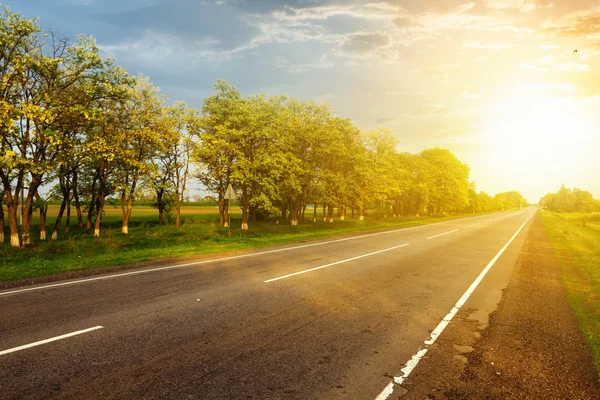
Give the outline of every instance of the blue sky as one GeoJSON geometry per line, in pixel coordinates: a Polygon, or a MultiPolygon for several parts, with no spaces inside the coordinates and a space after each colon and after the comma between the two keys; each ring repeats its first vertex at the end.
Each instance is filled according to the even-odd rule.
{"type": "Polygon", "coordinates": [[[519,189],[532,202],[549,191],[556,191],[562,183],[587,189],[600,198],[600,182],[592,171],[598,171],[600,84],[600,9],[596,1],[504,0],[481,0],[474,2],[455,0],[410,1],[232,0],[206,1],[178,0],[0,0],[5,5],[29,18],[38,17],[40,26],[67,36],[79,34],[93,35],[105,54],[113,57],[132,74],[143,73],[168,94],[171,101],[184,100],[197,108],[209,94],[216,79],[227,79],[245,94],[282,94],[330,103],[338,115],[353,119],[362,130],[382,126],[391,129],[401,142],[398,150],[414,152],[436,146],[448,148],[470,165],[478,188],[493,194],[503,190],[519,189]]]}

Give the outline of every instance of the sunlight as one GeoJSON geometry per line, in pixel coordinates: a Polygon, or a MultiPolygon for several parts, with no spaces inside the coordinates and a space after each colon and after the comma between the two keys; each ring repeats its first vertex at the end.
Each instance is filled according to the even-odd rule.
{"type": "Polygon", "coordinates": [[[590,157],[592,149],[593,133],[597,129],[581,109],[579,101],[572,96],[558,97],[546,97],[539,94],[524,94],[520,93],[498,104],[488,105],[483,138],[489,168],[496,168],[502,164],[503,174],[519,180],[518,184],[527,184],[534,180],[558,180],[572,176],[573,172],[585,174],[586,164],[590,157]]]}

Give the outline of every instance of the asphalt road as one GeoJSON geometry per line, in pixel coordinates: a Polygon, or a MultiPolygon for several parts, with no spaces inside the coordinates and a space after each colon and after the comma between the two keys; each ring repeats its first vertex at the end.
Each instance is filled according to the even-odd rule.
{"type": "Polygon", "coordinates": [[[495,307],[502,289],[507,284],[529,228],[532,209],[522,211],[474,217],[418,227],[323,242],[305,244],[173,268],[98,277],[62,284],[0,291],[0,396],[4,399],[44,398],[85,399],[376,399],[390,384],[429,337],[490,262],[505,248],[463,307],[481,310],[484,318],[495,307]]]}

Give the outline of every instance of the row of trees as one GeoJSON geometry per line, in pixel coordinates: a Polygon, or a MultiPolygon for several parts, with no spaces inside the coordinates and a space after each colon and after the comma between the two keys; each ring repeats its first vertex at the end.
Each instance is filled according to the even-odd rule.
{"type": "MultiPolygon", "coordinates": [[[[40,240],[46,240],[47,201],[41,195],[41,188],[53,187],[52,196],[63,199],[50,237],[56,240],[64,220],[66,232],[70,229],[72,209],[76,213],[77,225],[100,235],[102,216],[107,199],[118,199],[122,213],[122,232],[126,234],[136,199],[142,191],[154,193],[160,222],[164,224],[164,215],[173,207],[179,227],[181,206],[191,179],[197,180],[218,202],[221,225],[228,224],[226,189],[231,183],[242,210],[242,230],[248,230],[250,221],[272,217],[296,225],[304,219],[307,206],[312,205],[315,222],[317,207],[323,207],[324,218],[333,222],[335,209],[342,220],[349,209],[362,220],[368,208],[384,214],[401,215],[428,213],[483,212],[515,207],[525,202],[518,193],[506,193],[492,198],[484,193],[475,193],[475,184],[469,181],[469,167],[457,159],[450,151],[436,148],[413,154],[396,152],[397,138],[384,128],[361,132],[350,120],[335,116],[327,105],[280,96],[242,96],[236,88],[223,81],[216,81],[214,95],[204,100],[201,110],[190,109],[185,103],[168,104],[165,96],[144,76],[133,77],[111,60],[102,57],[93,39],[81,36],[73,42],[41,31],[35,22],[5,10],[0,19],[0,177],[3,188],[1,203],[6,207],[12,247],[31,244],[31,217],[35,209],[40,215],[40,240]],[[23,221],[19,230],[17,215],[22,206],[23,221]]],[[[0,206],[0,243],[4,242],[4,209],[0,206]]]]}
{"type": "Polygon", "coordinates": [[[567,188],[563,184],[557,193],[550,193],[544,196],[540,201],[540,206],[555,212],[587,212],[600,211],[600,200],[595,200],[590,192],[576,188],[572,189],[567,188]]]}
{"type": "MultiPolygon", "coordinates": [[[[40,210],[41,239],[45,239],[47,203],[40,195],[40,188],[55,183],[54,189],[63,199],[51,237],[55,240],[62,221],[66,217],[68,231],[73,204],[76,211],[78,226],[94,229],[94,235],[99,236],[105,200],[110,196],[118,196],[123,216],[123,232],[127,233],[136,194],[142,186],[153,187],[164,205],[164,193],[174,193],[176,207],[180,207],[187,182],[192,142],[190,137],[198,131],[198,116],[184,104],[167,105],[165,97],[144,76],[133,77],[111,60],[102,57],[93,39],[80,36],[72,43],[67,39],[42,33],[35,20],[28,20],[5,9],[0,17],[0,180],[3,187],[1,201],[7,212],[12,246],[31,244],[30,229],[33,209],[40,210]],[[22,223],[20,233],[16,216],[22,206],[22,223]]],[[[4,241],[4,209],[0,207],[0,241],[4,241]]]]}

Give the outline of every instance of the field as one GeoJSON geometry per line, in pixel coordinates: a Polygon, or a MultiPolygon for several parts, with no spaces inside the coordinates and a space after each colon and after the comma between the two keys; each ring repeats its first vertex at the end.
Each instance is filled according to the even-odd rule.
{"type": "Polygon", "coordinates": [[[594,354],[597,369],[600,373],[600,214],[559,214],[547,212],[542,212],[545,228],[549,235],[554,249],[562,264],[562,276],[567,292],[567,300],[575,312],[581,328],[594,354]]]}
{"type": "MultiPolygon", "coordinates": [[[[57,241],[39,241],[38,221],[35,217],[32,223],[32,234],[35,244],[32,248],[18,249],[10,248],[6,242],[0,246],[0,281],[7,281],[93,268],[130,264],[159,259],[168,259],[260,247],[363,231],[421,224],[460,216],[444,217],[391,217],[379,220],[368,218],[364,221],[348,218],[345,222],[336,219],[334,223],[323,223],[321,211],[316,224],[312,224],[312,210],[307,210],[307,219],[298,226],[276,225],[274,221],[262,222],[250,222],[249,232],[240,231],[241,215],[239,207],[232,207],[232,221],[231,238],[228,229],[218,225],[218,208],[209,206],[183,207],[182,212],[183,226],[178,229],[172,225],[162,226],[158,224],[157,211],[150,207],[135,207],[129,229],[129,235],[123,235],[120,230],[121,216],[119,208],[108,206],[103,221],[101,238],[93,238],[91,232],[76,227],[76,216],[72,214],[70,233],[64,233],[64,222],[57,241]]],[[[48,212],[47,232],[50,237],[58,207],[53,205],[48,212]]],[[[8,226],[4,232],[8,236],[8,226]]]]}

